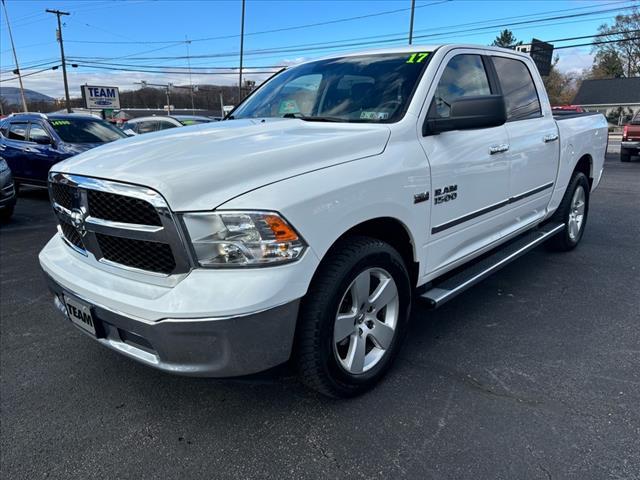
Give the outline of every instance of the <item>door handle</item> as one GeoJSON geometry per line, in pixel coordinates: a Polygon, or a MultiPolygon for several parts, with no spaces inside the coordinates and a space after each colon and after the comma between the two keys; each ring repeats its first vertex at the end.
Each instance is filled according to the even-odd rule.
{"type": "Polygon", "coordinates": [[[6,148],[4,145],[0,144],[0,151],[4,151],[6,148]]]}
{"type": "Polygon", "coordinates": [[[559,138],[557,134],[548,134],[550,135],[546,135],[543,137],[543,141],[546,143],[552,142],[558,140],[558,138],[559,138]]]}
{"type": "Polygon", "coordinates": [[[508,145],[510,144],[500,144],[498,145],[494,145],[490,146],[489,151],[491,155],[508,151],[510,146],[508,145]]]}

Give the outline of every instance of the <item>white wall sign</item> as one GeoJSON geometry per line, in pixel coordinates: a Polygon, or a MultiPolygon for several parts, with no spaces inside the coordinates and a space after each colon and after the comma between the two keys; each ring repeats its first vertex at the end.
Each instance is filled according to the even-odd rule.
{"type": "Polygon", "coordinates": [[[89,109],[120,109],[119,92],[118,87],[96,86],[82,85],[82,93],[85,103],[85,107],[89,109]]]}

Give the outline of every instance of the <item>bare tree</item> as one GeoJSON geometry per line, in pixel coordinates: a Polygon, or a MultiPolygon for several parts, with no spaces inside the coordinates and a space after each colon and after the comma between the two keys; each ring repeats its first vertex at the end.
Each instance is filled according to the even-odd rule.
{"type": "Polygon", "coordinates": [[[611,59],[615,57],[619,58],[621,63],[624,76],[628,77],[632,77],[640,75],[640,36],[637,31],[640,30],[640,10],[634,8],[629,14],[616,16],[613,25],[605,24],[601,25],[598,30],[603,35],[595,40],[601,42],[608,41],[613,43],[594,44],[593,50],[596,54],[596,61],[600,61],[605,58],[611,59]]]}

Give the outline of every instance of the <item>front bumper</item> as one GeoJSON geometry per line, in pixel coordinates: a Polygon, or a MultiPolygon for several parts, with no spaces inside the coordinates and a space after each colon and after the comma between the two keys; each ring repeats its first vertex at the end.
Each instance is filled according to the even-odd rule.
{"type": "Polygon", "coordinates": [[[0,208],[4,208],[13,206],[16,202],[16,195],[15,188],[12,176],[10,170],[6,170],[0,173],[0,208]]]}
{"type": "Polygon", "coordinates": [[[91,305],[91,311],[98,333],[96,337],[79,328],[78,329],[105,346],[139,362],[170,373],[192,376],[225,377],[247,375],[271,368],[288,360],[292,346],[299,304],[298,300],[261,312],[240,316],[186,319],[165,319],[153,322],[132,317],[94,303],[61,285],[45,273],[48,286],[54,295],[56,307],[68,318],[61,296],[68,295],[91,305]]]}

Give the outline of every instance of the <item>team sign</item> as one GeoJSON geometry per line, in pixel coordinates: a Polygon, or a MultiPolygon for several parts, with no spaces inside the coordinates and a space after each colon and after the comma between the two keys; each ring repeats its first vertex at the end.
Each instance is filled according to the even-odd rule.
{"type": "Polygon", "coordinates": [[[120,109],[119,92],[118,87],[96,86],[82,85],[82,94],[85,101],[85,107],[88,109],[120,109]]]}

